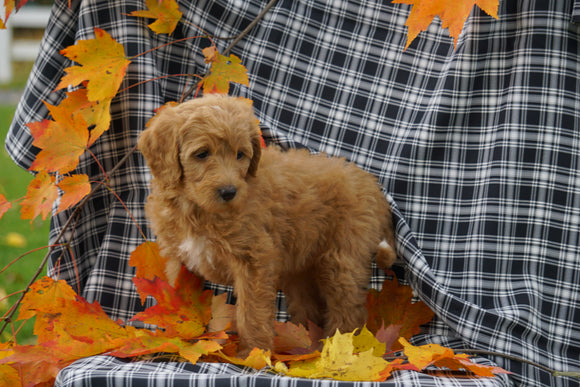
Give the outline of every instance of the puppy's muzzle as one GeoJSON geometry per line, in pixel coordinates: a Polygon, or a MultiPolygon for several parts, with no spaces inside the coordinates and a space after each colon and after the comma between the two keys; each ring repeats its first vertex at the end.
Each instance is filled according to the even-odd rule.
{"type": "Polygon", "coordinates": [[[218,189],[218,194],[220,198],[226,202],[228,202],[234,199],[237,193],[237,190],[235,186],[229,185],[230,186],[225,186],[218,189]]]}

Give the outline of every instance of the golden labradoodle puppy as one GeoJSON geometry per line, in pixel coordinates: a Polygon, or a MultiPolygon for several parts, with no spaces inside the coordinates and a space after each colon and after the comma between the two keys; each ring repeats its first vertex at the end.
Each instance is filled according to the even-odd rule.
{"type": "Polygon", "coordinates": [[[145,208],[162,252],[169,260],[165,271],[173,283],[182,265],[212,282],[233,285],[237,301],[236,321],[242,354],[255,347],[270,349],[273,345],[276,292],[280,288],[287,296],[288,310],[294,322],[305,324],[310,320],[324,328],[326,334],[333,334],[337,328],[344,332],[363,326],[367,317],[365,302],[373,255],[380,267],[387,268],[395,261],[394,242],[390,209],[374,177],[342,159],[310,154],[304,150],[283,151],[274,147],[261,148],[259,126],[249,100],[227,96],[209,95],[162,110],[140,137],[138,145],[153,173],[152,190],[145,208]]]}

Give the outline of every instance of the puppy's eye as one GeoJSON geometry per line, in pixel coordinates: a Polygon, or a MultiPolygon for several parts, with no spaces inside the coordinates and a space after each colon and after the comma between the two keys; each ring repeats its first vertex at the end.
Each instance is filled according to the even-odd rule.
{"type": "Polygon", "coordinates": [[[237,160],[241,160],[244,156],[244,153],[240,151],[238,152],[237,153],[237,160]]]}
{"type": "Polygon", "coordinates": [[[194,157],[200,160],[204,160],[205,159],[209,156],[209,152],[204,150],[202,151],[200,151],[194,154],[194,157]]]}

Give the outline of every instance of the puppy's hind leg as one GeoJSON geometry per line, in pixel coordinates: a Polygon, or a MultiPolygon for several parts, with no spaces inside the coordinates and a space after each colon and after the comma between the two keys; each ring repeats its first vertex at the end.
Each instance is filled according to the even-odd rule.
{"type": "Polygon", "coordinates": [[[287,306],[287,310],[290,315],[292,324],[301,324],[307,328],[309,321],[323,328],[326,307],[326,303],[320,290],[318,280],[313,270],[308,269],[293,275],[287,275],[280,279],[280,288],[285,294],[287,306]]]}
{"type": "Polygon", "coordinates": [[[366,263],[361,259],[354,259],[338,252],[328,252],[322,260],[321,275],[320,290],[326,301],[326,308],[324,330],[326,335],[330,336],[334,334],[337,329],[342,333],[351,332],[357,328],[362,328],[368,317],[366,306],[367,287],[370,275],[370,262],[366,263]]]}

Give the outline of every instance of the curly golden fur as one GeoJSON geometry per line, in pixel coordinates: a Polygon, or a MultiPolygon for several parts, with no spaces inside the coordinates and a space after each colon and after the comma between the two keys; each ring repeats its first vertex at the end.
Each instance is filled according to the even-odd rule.
{"type": "Polygon", "coordinates": [[[324,328],[328,335],[338,329],[349,332],[366,323],[365,298],[374,254],[379,267],[387,268],[395,261],[394,240],[390,208],[374,177],[342,159],[310,154],[305,150],[282,151],[275,147],[261,148],[258,122],[247,99],[210,95],[162,110],[140,137],[139,146],[153,174],[152,191],[146,205],[146,212],[162,252],[169,260],[165,272],[173,283],[182,265],[213,282],[233,285],[238,304],[236,319],[242,352],[255,347],[270,349],[273,345],[276,292],[280,288],[287,296],[288,310],[294,322],[305,324],[309,320],[324,328]]]}

